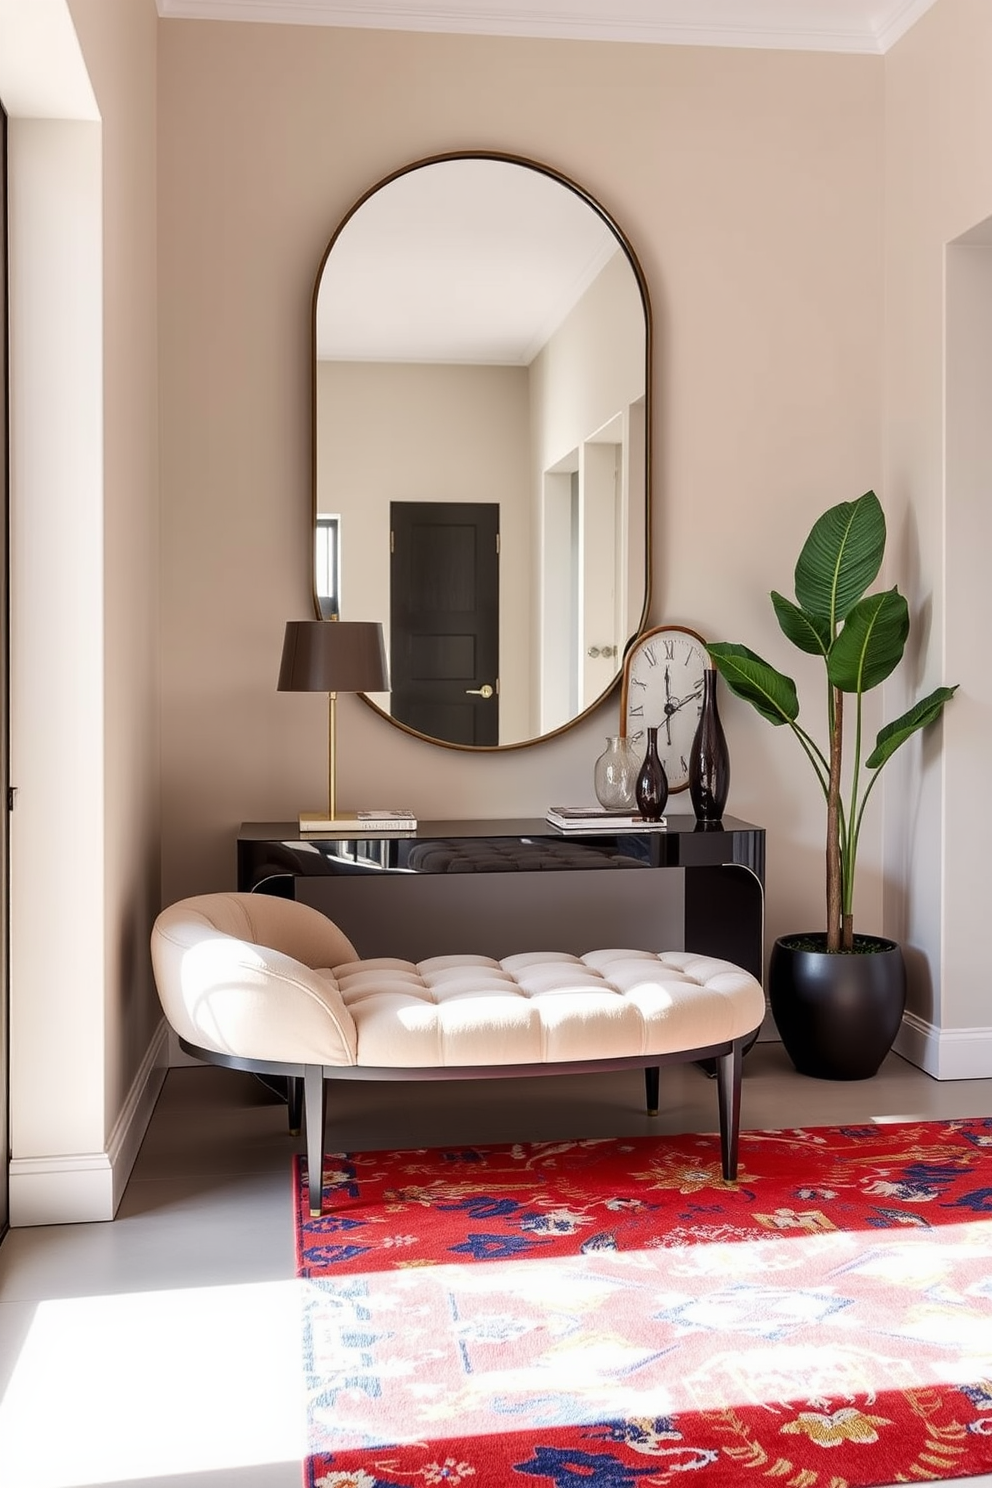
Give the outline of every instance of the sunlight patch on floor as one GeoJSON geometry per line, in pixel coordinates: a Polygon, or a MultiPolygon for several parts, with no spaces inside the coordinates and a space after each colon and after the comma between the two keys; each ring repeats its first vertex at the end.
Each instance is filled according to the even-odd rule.
{"type": "Polygon", "coordinates": [[[301,1283],[288,1281],[45,1301],[39,1303],[0,1407],[0,1482],[7,1488],[83,1488],[87,1485],[140,1482],[144,1478],[303,1459],[306,1454],[307,1433],[301,1347],[301,1283]]]}
{"type": "MultiPolygon", "coordinates": [[[[384,1441],[422,1435],[425,1403],[441,1436],[450,1418],[471,1429],[474,1409],[483,1432],[519,1429],[517,1411],[496,1422],[485,1404],[494,1393],[539,1414],[551,1391],[570,1395],[570,1418],[602,1420],[604,1409],[652,1415],[669,1410],[762,1401],[767,1409],[789,1395],[797,1372],[828,1394],[885,1388],[901,1342],[911,1347],[899,1364],[900,1384],[939,1383],[949,1316],[988,1319],[990,1290],[984,1262],[978,1285],[914,1316],[908,1333],[897,1325],[872,1343],[829,1308],[811,1336],[801,1305],[776,1318],[763,1289],[811,1280],[818,1289],[855,1268],[869,1284],[874,1275],[910,1289],[945,1284],[956,1260],[989,1257],[987,1220],[929,1230],[772,1234],[769,1239],[569,1258],[420,1268],[343,1276],[328,1283],[289,1281],[56,1300],[39,1303],[0,1407],[0,1483],[5,1488],[89,1488],[219,1471],[301,1461],[309,1451],[377,1429],[355,1381],[370,1368],[369,1339],[356,1337],[351,1309],[358,1308],[363,1334],[380,1329],[406,1337],[421,1313],[431,1347],[439,1349],[438,1318],[456,1319],[449,1349],[483,1348],[470,1375],[447,1372],[408,1339],[408,1353],[389,1342],[380,1367],[412,1378],[410,1419],[403,1419],[392,1394],[384,1441]],[[608,1294],[606,1318],[629,1290],[641,1318],[667,1313],[677,1333],[712,1337],[693,1376],[650,1378],[649,1362],[625,1353],[620,1322],[583,1338],[580,1324],[599,1292],[608,1294]],[[490,1356],[486,1351],[521,1300],[533,1311],[548,1345],[533,1358],[513,1357],[513,1334],[490,1356]],[[320,1446],[307,1440],[303,1339],[316,1343],[316,1372],[327,1398],[313,1421],[320,1446]]],[[[992,1363],[983,1327],[948,1374],[985,1378],[992,1363]]]]}
{"type": "Polygon", "coordinates": [[[315,1439],[324,1451],[465,1434],[471,1436],[735,1408],[789,1414],[795,1402],[845,1402],[924,1388],[957,1387],[992,1378],[989,1320],[992,1315],[992,1228],[986,1220],[919,1229],[771,1233],[769,1238],[628,1251],[594,1250],[582,1256],[420,1266],[313,1279],[309,1296],[308,1339],[321,1397],[314,1402],[315,1439]]]}

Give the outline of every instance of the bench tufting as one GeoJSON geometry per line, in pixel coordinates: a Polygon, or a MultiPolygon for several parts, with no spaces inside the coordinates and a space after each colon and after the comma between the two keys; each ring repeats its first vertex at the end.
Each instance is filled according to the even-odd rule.
{"type": "Polygon", "coordinates": [[[730,962],[686,951],[595,949],[578,956],[560,952],[529,952],[496,959],[470,954],[438,956],[417,963],[390,958],[359,958],[352,943],[334,923],[309,906],[272,896],[228,892],[185,899],[162,911],[151,933],[154,974],[165,1017],[188,1052],[210,1061],[291,1080],[291,1124],[298,1126],[305,1103],[311,1210],[320,1211],[320,1176],[325,1120],[325,1081],[334,1078],[393,1079],[481,1078],[641,1067],[645,1070],[648,1108],[657,1111],[658,1071],[662,1063],[713,1058],[716,1064],[724,1177],[736,1176],[742,1050],[764,1017],[764,995],[755,977],[730,962]]]}

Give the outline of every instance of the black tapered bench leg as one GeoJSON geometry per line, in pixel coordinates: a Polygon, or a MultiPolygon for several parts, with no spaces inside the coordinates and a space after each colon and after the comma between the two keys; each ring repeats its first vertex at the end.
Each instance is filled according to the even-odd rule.
{"type": "Polygon", "coordinates": [[[645,1067],[644,1071],[647,1115],[654,1116],[658,1114],[659,1104],[659,1084],[660,1068],[656,1067],[645,1067]]]}
{"type": "Polygon", "coordinates": [[[322,1209],[322,1166],[326,1109],[326,1092],[322,1066],[306,1065],[303,1080],[304,1088],[310,1217],[319,1217],[322,1209]]]}
{"type": "Polygon", "coordinates": [[[716,1076],[718,1095],[722,1167],[723,1178],[727,1181],[733,1181],[737,1177],[743,1050],[745,1040],[738,1039],[734,1041],[730,1051],[716,1059],[716,1076]]]}

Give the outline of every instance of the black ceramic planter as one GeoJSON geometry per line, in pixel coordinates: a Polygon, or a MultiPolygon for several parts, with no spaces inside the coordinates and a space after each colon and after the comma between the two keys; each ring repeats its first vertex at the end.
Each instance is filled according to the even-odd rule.
{"type": "Polygon", "coordinates": [[[855,936],[855,945],[874,948],[845,953],[795,948],[790,942],[801,941],[825,944],[825,934],[782,936],[773,946],[769,968],[769,1002],[786,1051],[799,1073],[823,1079],[852,1080],[868,1078],[876,1073],[897,1035],[905,1005],[906,981],[901,947],[895,942],[874,936],[855,936]]]}

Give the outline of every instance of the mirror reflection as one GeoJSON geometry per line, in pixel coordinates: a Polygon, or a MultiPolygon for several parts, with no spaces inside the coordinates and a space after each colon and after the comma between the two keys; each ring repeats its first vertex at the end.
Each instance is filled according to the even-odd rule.
{"type": "Polygon", "coordinates": [[[461,747],[517,747],[563,730],[602,700],[618,678],[625,643],[640,629],[647,607],[650,318],[643,276],[620,230],[580,187],[544,167],[508,156],[461,154],[417,163],[386,179],[360,200],[333,236],[318,275],[314,299],[314,583],[316,613],[383,622],[389,650],[392,691],[369,699],[399,725],[432,740],[461,747]]]}

